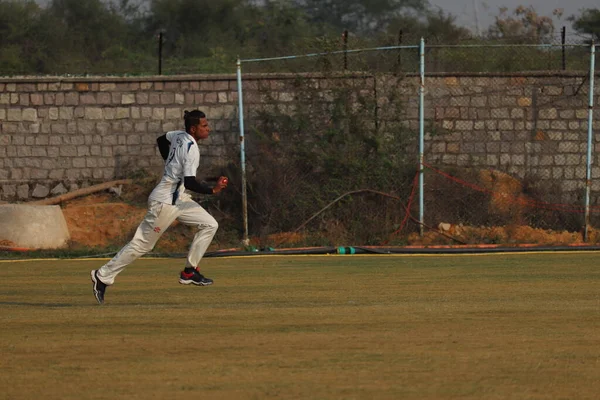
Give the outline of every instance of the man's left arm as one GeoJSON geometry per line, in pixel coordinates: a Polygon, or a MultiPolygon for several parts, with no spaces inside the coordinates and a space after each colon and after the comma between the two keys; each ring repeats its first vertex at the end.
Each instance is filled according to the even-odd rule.
{"type": "Polygon", "coordinates": [[[157,138],[157,144],[161,155],[164,161],[165,160],[166,161],[169,154],[171,142],[167,139],[166,134],[157,138]]]}

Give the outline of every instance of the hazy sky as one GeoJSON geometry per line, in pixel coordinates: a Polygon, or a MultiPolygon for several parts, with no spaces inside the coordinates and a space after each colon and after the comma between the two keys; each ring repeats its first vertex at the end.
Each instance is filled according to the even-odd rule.
{"type": "Polygon", "coordinates": [[[565,11],[563,18],[555,23],[557,27],[565,25],[570,29],[571,23],[565,19],[572,14],[580,15],[580,9],[589,8],[600,8],[600,0],[429,0],[431,5],[437,7],[449,12],[457,17],[457,23],[468,27],[475,31],[476,26],[475,9],[477,5],[479,25],[482,30],[494,22],[494,17],[498,15],[500,7],[507,7],[511,11],[520,5],[529,6],[533,6],[538,13],[545,16],[552,16],[552,11],[557,8],[561,8],[565,11]]]}

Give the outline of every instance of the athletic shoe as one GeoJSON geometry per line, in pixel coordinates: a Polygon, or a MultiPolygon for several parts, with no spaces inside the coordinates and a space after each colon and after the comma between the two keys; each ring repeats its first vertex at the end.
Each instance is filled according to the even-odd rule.
{"type": "Polygon", "coordinates": [[[102,282],[98,277],[97,274],[98,270],[92,270],[91,273],[91,279],[93,283],[93,292],[96,299],[99,304],[103,304],[104,302],[104,296],[107,285],[102,282]]]}
{"type": "Polygon", "coordinates": [[[179,282],[181,284],[192,284],[202,286],[207,286],[213,284],[213,280],[205,277],[196,269],[192,273],[187,273],[184,271],[181,272],[179,282]]]}

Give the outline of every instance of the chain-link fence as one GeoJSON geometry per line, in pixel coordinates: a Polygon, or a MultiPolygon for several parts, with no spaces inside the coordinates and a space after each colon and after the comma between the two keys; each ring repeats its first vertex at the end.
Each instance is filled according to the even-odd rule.
{"type": "Polygon", "coordinates": [[[363,50],[336,51],[305,56],[242,60],[244,72],[294,71],[277,75],[241,75],[246,128],[249,236],[260,236],[264,243],[278,244],[276,238],[286,241],[289,235],[305,244],[356,245],[423,243],[575,242],[583,240],[583,233],[591,233],[586,240],[599,240],[593,230],[584,231],[586,210],[591,216],[591,226],[598,224],[597,210],[600,171],[597,158],[590,158],[591,181],[587,187],[588,140],[591,136],[589,105],[593,88],[589,45],[548,44],[433,46],[419,54],[419,46],[393,46],[363,50]],[[419,137],[424,138],[423,185],[419,186],[419,137]],[[582,70],[565,70],[566,61],[582,70]],[[526,53],[536,62],[522,62],[526,53]],[[415,234],[435,230],[433,236],[415,234]]]}
{"type": "Polygon", "coordinates": [[[511,40],[497,40],[491,41],[479,39],[474,39],[454,45],[427,41],[426,54],[426,69],[428,73],[445,72],[459,72],[486,73],[542,71],[580,71],[589,69],[589,49],[582,45],[581,38],[550,38],[542,43],[528,43],[527,39],[511,38],[511,40]]]}
{"type": "MultiPolygon", "coordinates": [[[[523,201],[539,201],[557,204],[567,203],[582,206],[586,180],[587,114],[588,88],[584,77],[547,74],[547,76],[501,76],[445,78],[433,77],[428,78],[426,103],[433,134],[428,142],[427,161],[442,169],[451,168],[460,176],[460,169],[481,175],[473,177],[481,188],[494,192],[499,190],[505,194],[504,204],[490,204],[487,212],[480,211],[476,221],[449,215],[440,218],[456,223],[481,223],[488,221],[503,225],[509,223],[527,224],[547,228],[576,230],[583,222],[578,215],[565,215],[553,207],[539,209],[533,204],[526,206],[523,201]]],[[[435,214],[438,210],[432,205],[427,210],[435,214]]],[[[490,198],[491,203],[499,203],[499,199],[490,198]]],[[[473,209],[468,205],[471,216],[473,209]]]]}
{"type": "Polygon", "coordinates": [[[543,59],[533,68],[520,72],[488,72],[479,76],[471,74],[459,75],[430,74],[427,79],[425,104],[430,136],[426,153],[430,185],[425,189],[426,221],[446,221],[445,226],[490,226],[503,227],[490,236],[488,230],[481,234],[470,229],[471,240],[496,242],[541,240],[579,241],[590,232],[584,230],[586,212],[590,213],[592,225],[598,222],[595,206],[598,200],[597,184],[592,179],[600,177],[597,158],[590,159],[591,193],[587,190],[588,138],[592,139],[592,151],[597,144],[589,126],[590,83],[590,46],[572,46],[571,54],[580,54],[579,64],[588,66],[580,72],[563,71],[549,60],[561,52],[563,46],[544,45],[541,49],[537,45],[497,46],[437,48],[446,52],[487,51],[491,58],[498,54],[502,57],[513,52],[516,56],[525,49],[547,57],[547,68],[541,69],[543,59]],[[534,229],[547,231],[541,235],[548,236],[547,230],[575,232],[572,236],[555,238],[545,237],[535,239],[534,229]],[[455,198],[439,200],[441,192],[451,194],[455,198]]]}
{"type": "MultiPolygon", "coordinates": [[[[0,72],[3,76],[26,75],[69,75],[73,76],[90,75],[126,75],[131,76],[218,73],[235,73],[235,54],[243,54],[245,59],[278,57],[283,54],[304,54],[327,53],[327,56],[245,65],[245,73],[256,72],[300,72],[329,71],[333,72],[356,71],[368,71],[382,73],[409,73],[419,61],[417,53],[406,50],[403,46],[409,46],[419,42],[421,35],[402,29],[394,34],[388,33],[372,37],[361,37],[352,32],[330,32],[317,36],[303,36],[295,33],[283,38],[267,32],[258,39],[248,44],[230,43],[212,43],[201,46],[201,51],[184,51],[182,41],[172,32],[160,30],[152,34],[130,34],[112,38],[109,45],[91,47],[84,53],[72,53],[44,48],[38,52],[47,55],[38,59],[34,57],[37,51],[35,47],[24,53],[21,60],[11,55],[20,46],[6,47],[0,62],[0,72]],[[343,51],[352,49],[386,47],[398,47],[392,51],[369,52],[359,57],[353,57],[343,51]],[[27,56],[37,61],[26,62],[27,56]]],[[[448,46],[448,37],[426,36],[426,69],[428,73],[439,72],[504,72],[549,70],[562,71],[579,71],[587,68],[587,49],[580,46],[583,38],[576,36],[560,36],[543,38],[521,37],[491,38],[487,37],[462,37],[453,41],[454,45],[448,46]],[[534,41],[529,47],[521,46],[534,41]]]]}
{"type": "MultiPolygon", "coordinates": [[[[449,45],[445,39],[433,36],[425,39],[425,65],[427,73],[448,72],[463,72],[480,73],[489,72],[566,71],[580,71],[589,69],[589,47],[582,46],[583,39],[577,36],[553,37],[533,40],[529,37],[486,38],[476,37],[466,38],[449,45]]],[[[293,46],[270,49],[265,57],[265,50],[257,47],[245,49],[244,54],[247,58],[277,58],[283,54],[327,54],[317,58],[288,59],[256,64],[246,64],[244,69],[246,73],[253,72],[284,72],[349,71],[366,71],[382,73],[407,73],[414,72],[415,64],[419,64],[418,53],[405,49],[419,42],[420,36],[399,31],[397,36],[384,36],[373,39],[364,39],[344,32],[339,35],[322,36],[318,38],[310,37],[297,37],[293,46]],[[386,51],[369,52],[357,57],[352,57],[346,50],[369,48],[391,48],[395,49],[386,51]]]]}
{"type": "MultiPolygon", "coordinates": [[[[333,243],[378,244],[397,228],[405,213],[401,201],[409,196],[416,171],[417,148],[416,144],[418,124],[409,123],[409,113],[418,112],[418,101],[406,95],[418,93],[418,82],[394,74],[352,73],[343,74],[326,69],[319,73],[293,73],[249,76],[244,81],[244,108],[246,117],[248,218],[251,234],[275,245],[282,241],[296,240],[308,245],[333,243]]],[[[372,54],[383,49],[330,54],[316,54],[297,58],[298,63],[327,62],[329,66],[339,62],[367,65],[378,60],[372,54]]],[[[286,58],[266,62],[294,62],[286,58]]],[[[417,53],[417,48],[402,49],[407,52],[417,53]]],[[[264,60],[246,60],[248,64],[264,60]]]]}

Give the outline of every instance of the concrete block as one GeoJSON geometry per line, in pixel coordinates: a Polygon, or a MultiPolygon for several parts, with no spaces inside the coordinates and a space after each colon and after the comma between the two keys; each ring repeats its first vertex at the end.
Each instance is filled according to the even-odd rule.
{"type": "Polygon", "coordinates": [[[68,243],[70,237],[67,225],[64,216],[60,207],[54,205],[50,206],[18,205],[11,204],[7,205],[0,205],[0,240],[5,240],[14,244],[15,247],[21,247],[33,249],[53,249],[65,247],[68,243]]]}

